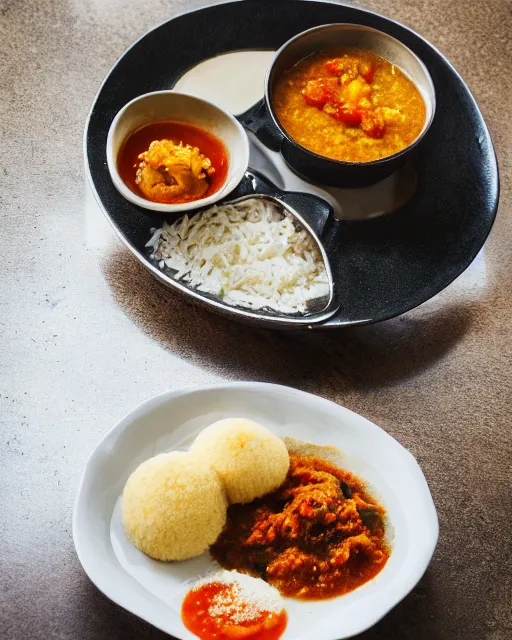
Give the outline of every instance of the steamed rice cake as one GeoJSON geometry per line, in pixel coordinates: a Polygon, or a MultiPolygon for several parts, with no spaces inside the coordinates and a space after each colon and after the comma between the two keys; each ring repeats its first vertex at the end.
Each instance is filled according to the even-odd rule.
{"type": "Polygon", "coordinates": [[[197,437],[190,450],[196,456],[206,465],[211,465],[217,472],[221,479],[230,503],[247,503],[276,489],[284,482],[289,468],[289,454],[283,441],[269,430],[255,422],[245,419],[224,419],[213,424],[203,430],[197,437]]]}
{"type": "Polygon", "coordinates": [[[128,540],[151,558],[165,561],[182,560],[198,556],[216,541],[226,522],[227,504],[224,488],[218,475],[210,465],[198,463],[189,453],[175,451],[158,455],[142,463],[128,479],[122,497],[122,521],[128,540]]]}

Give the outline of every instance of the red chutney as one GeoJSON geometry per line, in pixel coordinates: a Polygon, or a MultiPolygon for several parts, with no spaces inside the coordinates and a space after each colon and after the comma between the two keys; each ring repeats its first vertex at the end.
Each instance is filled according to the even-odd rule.
{"type": "Polygon", "coordinates": [[[185,596],[182,606],[182,619],[186,628],[202,640],[278,640],[284,632],[287,622],[286,611],[272,612],[258,609],[257,605],[244,601],[242,596],[237,593],[234,585],[220,582],[211,582],[192,590],[185,596]]]}
{"type": "MultiPolygon", "coordinates": [[[[157,202],[177,204],[191,201],[209,196],[215,193],[225,184],[228,168],[228,157],[227,152],[221,140],[209,133],[189,124],[168,121],[152,123],[144,126],[129,135],[122,145],[117,158],[117,168],[122,179],[129,188],[136,194],[147,199],[157,202]],[[175,197],[166,197],[156,191],[154,196],[150,196],[142,191],[136,181],[138,168],[141,161],[139,155],[147,152],[152,142],[169,140],[176,144],[189,145],[196,148],[209,160],[214,171],[206,177],[207,189],[199,195],[195,195],[184,192],[175,197]]],[[[164,174],[168,183],[168,174],[164,174]]]]}

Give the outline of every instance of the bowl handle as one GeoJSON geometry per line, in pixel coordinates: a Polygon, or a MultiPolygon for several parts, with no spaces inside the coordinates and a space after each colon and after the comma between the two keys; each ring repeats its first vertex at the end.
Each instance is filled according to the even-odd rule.
{"type": "Polygon", "coordinates": [[[284,138],[270,116],[264,98],[243,113],[235,117],[246,130],[250,131],[267,147],[273,151],[280,151],[282,142],[284,138]]]}

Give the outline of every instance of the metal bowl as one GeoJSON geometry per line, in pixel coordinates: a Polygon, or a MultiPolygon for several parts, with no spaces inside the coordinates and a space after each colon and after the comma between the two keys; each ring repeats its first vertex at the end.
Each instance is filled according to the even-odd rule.
{"type": "Polygon", "coordinates": [[[340,23],[324,25],[307,30],[290,39],[277,51],[269,68],[266,80],[265,97],[268,110],[283,139],[281,146],[281,152],[285,160],[294,171],[305,179],[322,184],[339,187],[348,187],[363,186],[375,183],[392,174],[407,161],[427,134],[434,117],[436,102],[434,86],[430,75],[425,65],[411,50],[398,40],[383,32],[366,26],[340,23]],[[408,146],[395,154],[370,162],[345,162],[325,157],[307,149],[295,141],[281,124],[273,106],[273,95],[276,83],[282,76],[285,71],[304,58],[319,51],[339,50],[345,48],[355,48],[369,50],[393,63],[415,84],[425,102],[426,116],[423,128],[417,138],[408,146]]]}

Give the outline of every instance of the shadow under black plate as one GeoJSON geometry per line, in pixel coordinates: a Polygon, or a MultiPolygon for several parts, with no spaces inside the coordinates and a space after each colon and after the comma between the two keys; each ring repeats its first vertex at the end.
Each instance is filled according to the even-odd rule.
{"type": "Polygon", "coordinates": [[[144,247],[153,226],[161,226],[162,217],[129,203],[116,190],[110,178],[106,162],[106,144],[108,129],[117,112],[134,97],[147,92],[171,88],[182,74],[205,59],[230,51],[246,49],[276,49],[296,33],[321,24],[343,22],[363,24],[386,32],[403,42],[421,58],[431,74],[437,93],[436,116],[417,160],[419,183],[414,198],[392,215],[365,221],[339,221],[327,228],[322,239],[330,256],[336,254],[332,268],[341,301],[339,313],[317,328],[378,322],[408,311],[440,292],[470,265],[488,236],[496,214],[499,192],[498,169],[490,135],[476,104],[464,82],[442,55],[414,32],[388,19],[359,9],[321,2],[248,0],[208,7],[182,15],[152,30],[132,46],[114,66],[97,95],[86,128],[86,158],[92,183],[104,211],[126,244],[146,266],[150,266],[144,247]]]}

